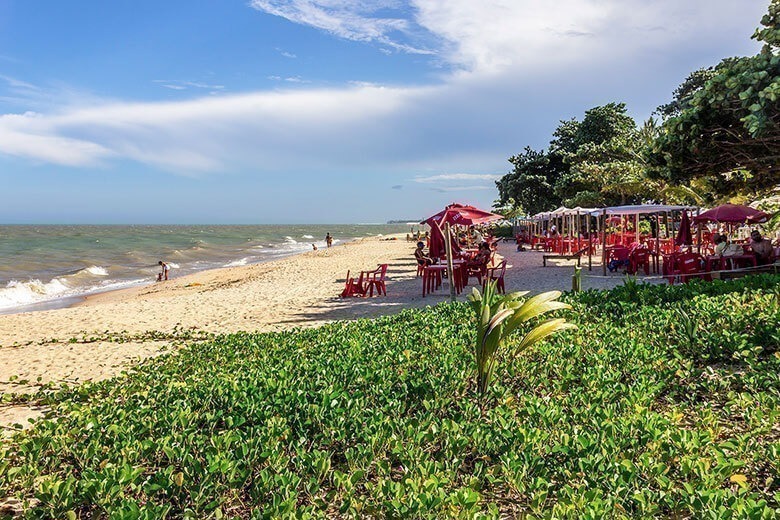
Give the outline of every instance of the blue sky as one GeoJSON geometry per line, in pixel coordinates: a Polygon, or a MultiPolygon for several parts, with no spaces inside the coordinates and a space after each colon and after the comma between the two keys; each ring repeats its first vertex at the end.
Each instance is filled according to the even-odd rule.
{"type": "Polygon", "coordinates": [[[769,0],[341,0],[181,0],[117,2],[101,0],[0,0],[0,180],[4,187],[0,223],[352,223],[428,216],[454,200],[489,207],[497,195],[493,181],[510,170],[507,159],[527,146],[544,148],[559,120],[582,116],[584,110],[612,101],[623,101],[638,122],[647,118],[692,71],[726,57],[756,53],[758,46],[749,39],[767,8],[769,0]]]}

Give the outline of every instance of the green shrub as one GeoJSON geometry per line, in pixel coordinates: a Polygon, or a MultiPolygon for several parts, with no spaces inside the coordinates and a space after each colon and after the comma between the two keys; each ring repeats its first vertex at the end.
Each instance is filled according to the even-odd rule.
{"type": "Polygon", "coordinates": [[[495,404],[482,411],[468,393],[473,371],[473,317],[467,304],[442,305],[379,319],[335,323],[316,329],[270,334],[229,334],[147,362],[123,377],[39,395],[52,409],[51,416],[0,444],[0,496],[26,499],[29,518],[130,518],[423,517],[650,518],[777,518],[780,514],[780,361],[777,332],[780,310],[773,302],[779,277],[753,277],[726,283],[638,287],[638,299],[622,290],[563,295],[573,309],[558,311],[579,328],[565,335],[553,335],[510,363],[498,366],[489,393],[495,404]],[[684,344],[675,324],[676,309],[684,309],[700,335],[684,344]]]}

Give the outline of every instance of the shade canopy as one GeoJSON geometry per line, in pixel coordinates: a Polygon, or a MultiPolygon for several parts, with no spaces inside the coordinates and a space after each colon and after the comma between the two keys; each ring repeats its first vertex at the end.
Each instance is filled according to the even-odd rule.
{"type": "Polygon", "coordinates": [[[726,204],[711,209],[700,214],[694,218],[694,222],[706,222],[743,223],[747,222],[754,223],[762,223],[767,221],[770,217],[770,215],[759,210],[743,205],[726,204]]]}
{"type": "Polygon", "coordinates": [[[604,214],[611,215],[637,215],[663,213],[674,211],[693,210],[698,208],[690,206],[672,205],[648,204],[630,205],[610,207],[593,210],[592,215],[604,214]]]}
{"type": "Polygon", "coordinates": [[[580,207],[568,208],[562,206],[552,211],[539,213],[531,217],[533,220],[548,220],[562,216],[581,215],[590,215],[596,217],[604,214],[609,215],[636,215],[666,213],[673,211],[693,210],[698,208],[692,206],[672,205],[648,204],[640,205],[629,205],[601,208],[584,208],[580,207]]]}
{"type": "Polygon", "coordinates": [[[497,214],[482,210],[473,206],[454,203],[449,205],[442,211],[430,217],[423,222],[431,225],[431,220],[440,226],[446,223],[454,225],[463,225],[467,226],[485,223],[505,219],[502,215],[497,214]]]}
{"type": "Polygon", "coordinates": [[[592,214],[597,214],[600,210],[596,208],[582,208],[584,207],[566,208],[564,205],[552,211],[538,213],[529,218],[533,220],[542,221],[552,220],[550,219],[568,216],[584,216],[592,214]]]}

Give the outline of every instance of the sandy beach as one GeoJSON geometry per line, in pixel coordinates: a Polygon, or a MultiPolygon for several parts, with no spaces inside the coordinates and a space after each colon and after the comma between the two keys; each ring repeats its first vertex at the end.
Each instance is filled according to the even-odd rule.
{"type": "MultiPolygon", "coordinates": [[[[74,383],[111,377],[141,360],[168,350],[175,335],[251,331],[271,331],[314,326],[330,321],[394,313],[406,308],[433,305],[449,298],[447,283],[434,294],[423,296],[413,256],[414,244],[401,237],[394,239],[373,237],[268,263],[207,271],[150,285],[95,295],[70,308],[0,316],[0,391],[7,393],[32,392],[41,384],[61,382],[74,383]],[[339,299],[347,272],[368,269],[382,263],[389,263],[387,297],[339,299]],[[163,337],[155,338],[151,332],[161,332],[163,337]]],[[[541,252],[517,252],[513,243],[501,243],[498,250],[509,262],[506,277],[507,290],[566,290],[570,288],[574,261],[555,260],[542,268],[541,252]]],[[[601,279],[600,263],[588,274],[586,257],[583,272],[583,289],[612,287],[622,283],[623,277],[617,274],[601,279]]],[[[21,422],[40,413],[23,406],[0,406],[0,426],[21,422]]],[[[458,297],[464,300],[470,288],[458,297]]]]}

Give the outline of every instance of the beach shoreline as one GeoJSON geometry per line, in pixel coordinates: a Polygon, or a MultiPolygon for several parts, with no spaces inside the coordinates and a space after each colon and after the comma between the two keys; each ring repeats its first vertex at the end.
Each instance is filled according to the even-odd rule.
{"type": "Polygon", "coordinates": [[[334,237],[334,245],[360,238],[406,232],[408,228],[392,225],[370,224],[345,225],[179,225],[175,226],[97,225],[20,225],[0,225],[0,256],[5,260],[0,266],[0,315],[68,307],[85,296],[127,288],[147,285],[154,281],[160,271],[159,261],[165,261],[171,268],[171,276],[178,277],[207,270],[264,263],[311,251],[313,247],[325,249],[327,244],[326,236],[334,237]]]}
{"type": "MultiPolygon", "coordinates": [[[[450,300],[447,281],[441,289],[423,297],[413,254],[415,246],[402,235],[391,237],[368,237],[263,263],[206,270],[161,282],[91,295],[76,305],[67,308],[16,314],[0,315],[0,393],[29,393],[46,384],[73,383],[110,378],[142,361],[212,334],[281,331],[302,327],[311,327],[334,321],[393,314],[409,308],[423,307],[450,300]],[[348,271],[355,276],[360,270],[374,269],[379,264],[388,264],[387,296],[368,298],[339,298],[348,271]]],[[[570,289],[574,262],[560,260],[542,268],[541,252],[516,252],[514,243],[501,243],[498,250],[509,262],[506,278],[507,291],[526,290],[533,292],[570,289]]],[[[622,276],[584,278],[583,288],[609,288],[622,283],[622,276]]],[[[2,409],[0,425],[30,412],[22,407],[16,414],[2,409]]],[[[457,299],[463,302],[477,281],[473,281],[457,299]]]]}

